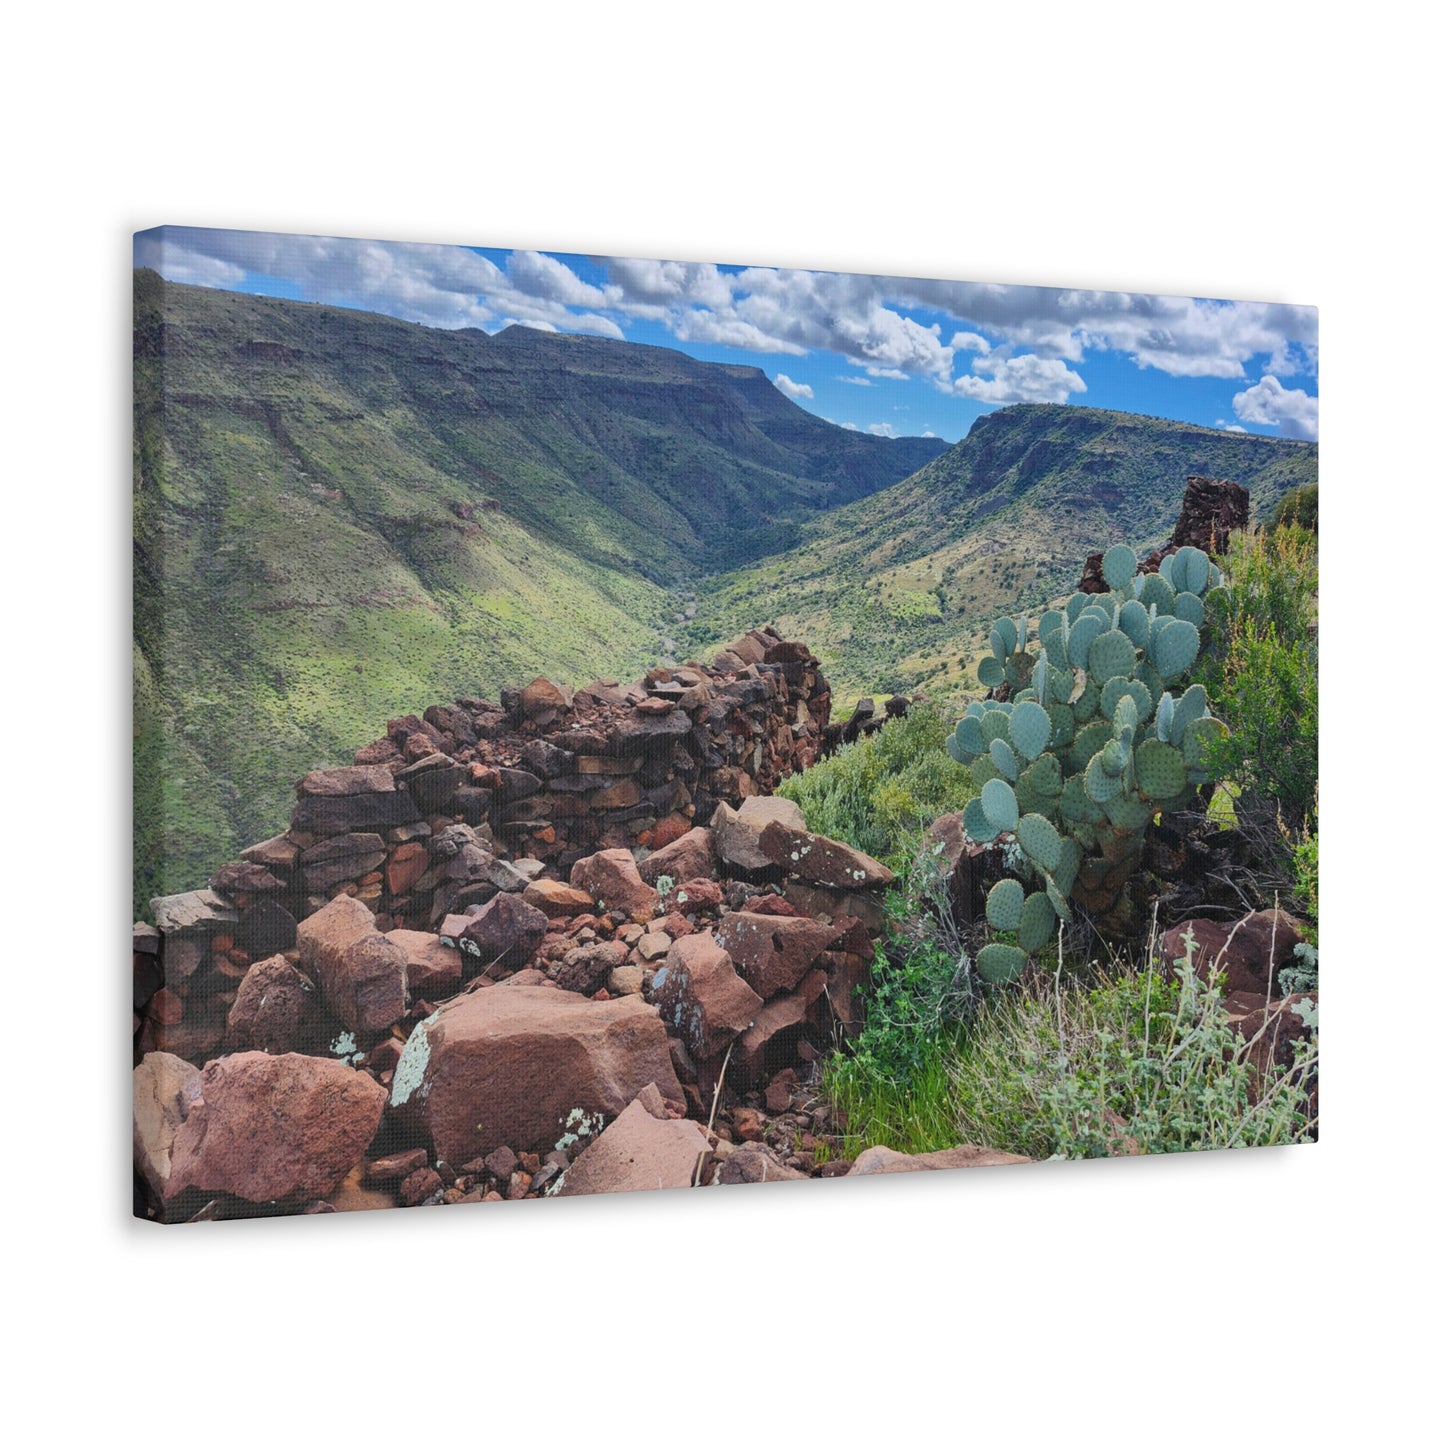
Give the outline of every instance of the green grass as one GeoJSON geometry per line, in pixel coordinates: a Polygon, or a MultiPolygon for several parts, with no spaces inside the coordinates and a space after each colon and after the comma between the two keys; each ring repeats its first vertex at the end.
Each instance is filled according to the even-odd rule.
{"type": "Polygon", "coordinates": [[[955,719],[939,705],[918,704],[903,718],[888,721],[877,733],[841,748],[834,756],[783,782],[778,791],[800,805],[810,830],[845,842],[897,868],[905,865],[918,844],[919,829],[943,813],[960,810],[976,791],[969,771],[952,762],[943,747],[955,719]]]}

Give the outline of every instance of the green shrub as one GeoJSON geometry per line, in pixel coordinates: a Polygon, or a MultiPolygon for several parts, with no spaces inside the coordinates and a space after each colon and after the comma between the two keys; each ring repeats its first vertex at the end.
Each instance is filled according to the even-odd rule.
{"type": "Polygon", "coordinates": [[[1031,990],[993,997],[981,1010],[949,1071],[956,1133],[969,1142],[1039,1158],[1087,1158],[1137,1152],[1161,1153],[1299,1142],[1309,1138],[1308,1086],[1319,1054],[1315,1035],[1297,1049],[1290,1067],[1274,1066],[1258,1077],[1247,1057],[1248,1044],[1226,1022],[1219,976],[1202,983],[1185,960],[1170,979],[1152,969],[1057,993],[1036,983],[1031,990]]]}
{"type": "Polygon", "coordinates": [[[1281,497],[1275,507],[1267,524],[1267,530],[1271,532],[1281,526],[1294,526],[1318,532],[1318,483],[1295,487],[1281,497]]]}
{"type": "Polygon", "coordinates": [[[1212,608],[1213,640],[1197,672],[1231,732],[1211,745],[1206,759],[1215,772],[1232,778],[1243,788],[1245,807],[1296,834],[1314,816],[1318,779],[1318,653],[1316,631],[1318,564],[1315,536],[1297,526],[1282,526],[1270,533],[1240,535],[1228,563],[1230,585],[1212,608]]]}
{"type": "Polygon", "coordinates": [[[845,746],[832,757],[784,781],[777,791],[800,805],[810,830],[845,842],[893,866],[905,867],[920,826],[941,814],[960,810],[975,791],[970,778],[951,765],[942,748],[952,724],[939,706],[923,703],[914,705],[905,717],[888,721],[878,732],[845,746]]]}

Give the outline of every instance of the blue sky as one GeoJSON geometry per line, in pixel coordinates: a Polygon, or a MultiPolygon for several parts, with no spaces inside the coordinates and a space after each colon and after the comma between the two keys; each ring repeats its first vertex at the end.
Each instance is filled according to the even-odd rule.
{"type": "Polygon", "coordinates": [[[135,259],[171,280],[363,309],[443,328],[478,327],[492,334],[511,323],[669,346],[702,360],[756,365],[795,403],[837,424],[881,435],[933,435],[956,442],[979,415],[1016,402],[1073,402],[1267,435],[1318,440],[1317,311],[1312,307],[830,272],[187,228],[166,228],[137,236],[135,259]]]}

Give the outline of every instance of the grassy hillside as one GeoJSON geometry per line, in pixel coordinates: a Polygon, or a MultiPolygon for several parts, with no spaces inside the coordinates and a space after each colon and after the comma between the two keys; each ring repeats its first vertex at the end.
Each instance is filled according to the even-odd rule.
{"type": "Polygon", "coordinates": [[[1009,407],[980,419],[964,440],[902,483],[805,525],[794,548],[712,578],[684,635],[684,645],[701,648],[763,618],[811,641],[841,697],[926,687],[938,696],[978,689],[972,672],[989,625],[1001,611],[1033,607],[1077,585],[1082,556],[1120,541],[1142,551],[1168,539],[1190,474],[1225,477],[1249,488],[1254,516],[1264,521],[1289,487],[1318,480],[1315,444],[1247,436],[1129,414],[1069,406],[1009,407]]]}
{"type": "Polygon", "coordinates": [[[135,277],[135,559],[136,901],[200,884],[218,863],[279,825],[290,807],[290,782],[312,766],[340,764],[391,717],[466,693],[490,694],[540,673],[577,684],[600,673],[634,675],[657,658],[680,605],[670,591],[697,570],[752,560],[792,540],[798,521],[897,481],[940,452],[941,442],[860,437],[808,416],[752,368],[710,366],[659,348],[513,329],[498,335],[441,332],[366,313],[168,284],[143,270],[135,277]]]}

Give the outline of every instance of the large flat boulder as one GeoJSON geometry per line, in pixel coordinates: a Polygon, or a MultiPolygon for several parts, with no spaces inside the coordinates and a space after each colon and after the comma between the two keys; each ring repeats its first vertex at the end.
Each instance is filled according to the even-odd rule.
{"type": "Polygon", "coordinates": [[[1028,1157],[966,1144],[949,1149],[921,1154],[905,1154],[882,1145],[870,1148],[859,1155],[847,1177],[1016,1164],[1032,1162],[1028,1157]]]}
{"type": "Polygon", "coordinates": [[[678,882],[698,878],[709,878],[715,863],[714,833],[710,828],[696,827],[650,854],[637,868],[644,883],[655,886],[659,877],[667,876],[678,882]]]}
{"type": "Polygon", "coordinates": [[[199,1099],[193,1101],[173,1143],[171,1173],[162,1193],[168,1201],[188,1188],[229,1193],[253,1202],[294,1202],[327,1197],[362,1159],[380,1124],[387,1092],[371,1078],[338,1061],[304,1055],[245,1052],[209,1062],[201,1074],[199,1099]]]}
{"type": "Polygon", "coordinates": [[[436,934],[418,930],[395,929],[386,935],[389,941],[406,953],[406,982],[409,995],[414,999],[438,1000],[456,993],[463,982],[462,956],[457,948],[446,946],[436,934]]]}
{"type": "Polygon", "coordinates": [[[431,1137],[437,1157],[460,1164],[504,1145],[520,1151],[551,1152],[566,1137],[599,1130],[652,1082],[664,1098],[681,1105],[685,1100],[672,1065],[667,1034],[656,1011],[634,996],[597,1003],[561,989],[508,987],[487,989],[450,1000],[414,1030],[394,1073],[391,1105],[416,1120],[431,1137]]]}
{"type": "Polygon", "coordinates": [[[225,1044],[228,1052],[258,1051],[273,1054],[312,1051],[325,1027],[318,991],[307,977],[279,954],[255,963],[240,982],[228,1018],[225,1044]]]}
{"type": "Polygon", "coordinates": [[[699,1124],[686,1119],[658,1119],[648,1112],[641,1100],[634,1100],[601,1134],[566,1171],[559,1193],[563,1195],[606,1193],[691,1187],[700,1157],[709,1150],[708,1138],[699,1124]]]}
{"type": "Polygon", "coordinates": [[[844,843],[777,822],[771,822],[763,830],[759,840],[762,853],[770,862],[807,881],[846,891],[882,887],[892,882],[895,877],[891,870],[868,855],[844,843]]]}

